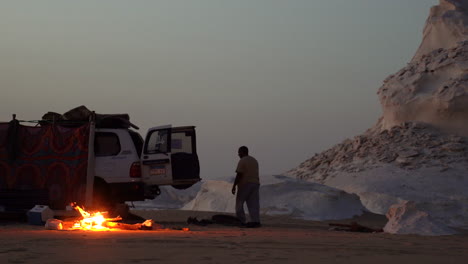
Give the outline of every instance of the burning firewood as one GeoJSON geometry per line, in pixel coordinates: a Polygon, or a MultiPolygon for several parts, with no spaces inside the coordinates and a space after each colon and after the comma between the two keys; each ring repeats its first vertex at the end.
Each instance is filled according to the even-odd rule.
{"type": "Polygon", "coordinates": [[[129,224],[117,222],[123,220],[120,216],[113,218],[106,218],[105,216],[108,212],[89,212],[75,203],[72,203],[71,206],[77,211],[81,214],[81,218],[77,220],[69,221],[64,221],[56,219],[49,219],[46,224],[45,228],[51,230],[80,230],[103,231],[119,229],[123,230],[174,230],[189,231],[189,228],[180,228],[164,229],[161,225],[157,224],[152,220],[145,220],[143,223],[129,224]]]}
{"type": "MultiPolygon", "coordinates": [[[[154,222],[151,220],[147,220],[142,223],[133,224],[129,224],[114,222],[106,222],[102,225],[109,228],[116,228],[126,230],[152,230],[153,228],[154,222]]],[[[156,229],[161,229],[161,226],[157,225],[156,229]]]]}
{"type": "MultiPolygon", "coordinates": [[[[121,229],[124,230],[152,230],[155,225],[154,224],[153,220],[147,220],[142,223],[132,224],[128,224],[117,222],[123,220],[120,216],[113,218],[107,218],[103,216],[107,213],[105,212],[88,212],[86,211],[75,203],[72,203],[71,206],[82,215],[82,219],[75,222],[72,229],[97,230],[121,229]]],[[[159,225],[157,225],[158,228],[163,228],[159,225]]]]}

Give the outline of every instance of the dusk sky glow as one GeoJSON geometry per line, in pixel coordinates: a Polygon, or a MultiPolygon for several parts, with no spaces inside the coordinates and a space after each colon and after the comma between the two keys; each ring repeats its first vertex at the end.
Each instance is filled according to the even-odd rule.
{"type": "Polygon", "coordinates": [[[0,18],[0,84],[2,92],[0,99],[0,121],[10,121],[12,113],[24,120],[38,119],[49,110],[61,113],[82,104],[99,113],[129,113],[132,122],[140,126],[143,137],[149,127],[168,124],[176,126],[191,125],[197,126],[198,145],[201,167],[201,177],[207,179],[232,177],[237,163],[237,147],[247,145],[260,164],[261,174],[279,174],[296,166],[316,153],[363,132],[377,122],[381,112],[376,92],[384,79],[406,65],[420,44],[423,27],[431,6],[438,4],[437,0],[288,0],[200,0],[132,1],[114,0],[92,1],[33,0],[29,1],[1,1],[0,18]]]}

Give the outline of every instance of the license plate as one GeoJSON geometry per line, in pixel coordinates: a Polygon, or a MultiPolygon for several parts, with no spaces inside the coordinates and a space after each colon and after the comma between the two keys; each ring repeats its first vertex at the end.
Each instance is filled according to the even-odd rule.
{"type": "Polygon", "coordinates": [[[166,173],[166,168],[163,166],[159,166],[155,167],[151,167],[150,171],[150,175],[165,175],[166,173]]]}

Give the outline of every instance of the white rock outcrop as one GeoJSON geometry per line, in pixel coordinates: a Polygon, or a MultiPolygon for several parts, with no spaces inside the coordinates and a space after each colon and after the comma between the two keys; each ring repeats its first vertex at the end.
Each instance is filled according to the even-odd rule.
{"type": "Polygon", "coordinates": [[[429,17],[428,18],[423,33],[423,40],[412,61],[420,60],[422,56],[440,48],[449,49],[455,47],[458,43],[458,42],[466,40],[468,35],[468,18],[467,14],[468,6],[468,2],[464,0],[440,0],[440,4],[431,8],[429,17]]]}
{"type": "MultiPolygon", "coordinates": [[[[367,211],[361,203],[357,195],[347,193],[341,190],[319,184],[300,181],[292,179],[281,182],[272,184],[261,185],[260,192],[260,207],[262,214],[271,215],[283,215],[295,218],[311,220],[332,220],[352,218],[354,216],[360,215],[367,211]]],[[[207,211],[235,213],[235,197],[231,192],[232,184],[224,181],[207,181],[202,184],[201,189],[197,196],[192,201],[185,205],[182,209],[186,210],[207,211]]]]}
{"type": "Polygon", "coordinates": [[[235,196],[231,194],[232,183],[224,181],[216,181],[212,180],[203,182],[200,190],[194,199],[185,205],[180,209],[184,210],[207,211],[219,212],[234,213],[235,211],[235,196]]]}
{"type": "Polygon", "coordinates": [[[468,130],[468,0],[440,0],[440,4],[432,8],[424,30],[423,41],[411,62],[401,70],[385,79],[378,93],[382,107],[383,115],[374,127],[363,134],[347,140],[307,160],[284,175],[319,183],[358,194],[364,206],[372,212],[384,214],[393,204],[409,200],[414,201],[419,205],[424,205],[424,212],[434,219],[453,227],[468,228],[468,130]]]}
{"type": "Polygon", "coordinates": [[[405,122],[416,121],[429,123],[446,132],[468,136],[468,124],[467,120],[468,112],[468,40],[460,43],[455,47],[447,49],[441,48],[433,51],[412,62],[395,74],[388,77],[378,92],[379,98],[382,106],[383,116],[378,125],[378,129],[389,129],[405,122]]]}
{"type": "Polygon", "coordinates": [[[389,220],[385,227],[383,228],[384,232],[395,234],[411,234],[428,235],[432,236],[437,235],[450,235],[458,233],[442,223],[435,220],[426,212],[420,209],[414,202],[409,201],[405,201],[391,207],[386,215],[389,220]]]}
{"type": "Polygon", "coordinates": [[[141,209],[178,209],[182,207],[187,203],[194,199],[200,190],[202,183],[198,182],[189,188],[182,190],[176,189],[171,186],[160,186],[161,194],[154,199],[150,200],[141,201],[137,201],[130,203],[134,206],[141,209]]]}
{"type": "Polygon", "coordinates": [[[432,168],[442,174],[453,174],[454,165],[460,166],[463,170],[468,168],[468,140],[463,137],[444,133],[430,125],[423,123],[410,122],[385,130],[372,129],[352,139],[347,139],[331,148],[310,158],[286,174],[302,179],[327,184],[327,182],[343,173],[355,174],[383,167],[392,167],[415,173],[418,169],[427,168],[432,168]]]}
{"type": "Polygon", "coordinates": [[[440,4],[432,8],[424,30],[422,42],[411,62],[397,73],[388,77],[378,92],[383,111],[383,116],[378,125],[382,129],[388,129],[394,126],[410,121],[419,121],[429,123],[447,132],[468,136],[468,124],[467,120],[468,110],[468,0],[440,0],[440,4]]]}
{"type": "Polygon", "coordinates": [[[262,186],[260,190],[261,204],[261,210],[264,214],[271,215],[287,215],[291,217],[309,220],[331,220],[346,219],[361,215],[367,210],[362,204],[358,195],[354,194],[350,194],[338,189],[315,183],[309,183],[301,181],[290,181],[281,183],[266,185],[262,186]]]}

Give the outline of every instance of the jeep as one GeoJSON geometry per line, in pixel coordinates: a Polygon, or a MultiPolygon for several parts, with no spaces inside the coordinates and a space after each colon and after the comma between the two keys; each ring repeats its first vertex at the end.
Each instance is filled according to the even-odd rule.
{"type": "Polygon", "coordinates": [[[151,199],[160,194],[159,185],[170,185],[178,189],[185,189],[200,181],[200,173],[199,162],[196,150],[195,126],[177,127],[167,126],[150,128],[144,141],[139,133],[131,129],[121,128],[96,128],[94,142],[94,154],[95,152],[93,203],[96,207],[103,207],[127,201],[140,201],[146,199],[151,199]]]}

